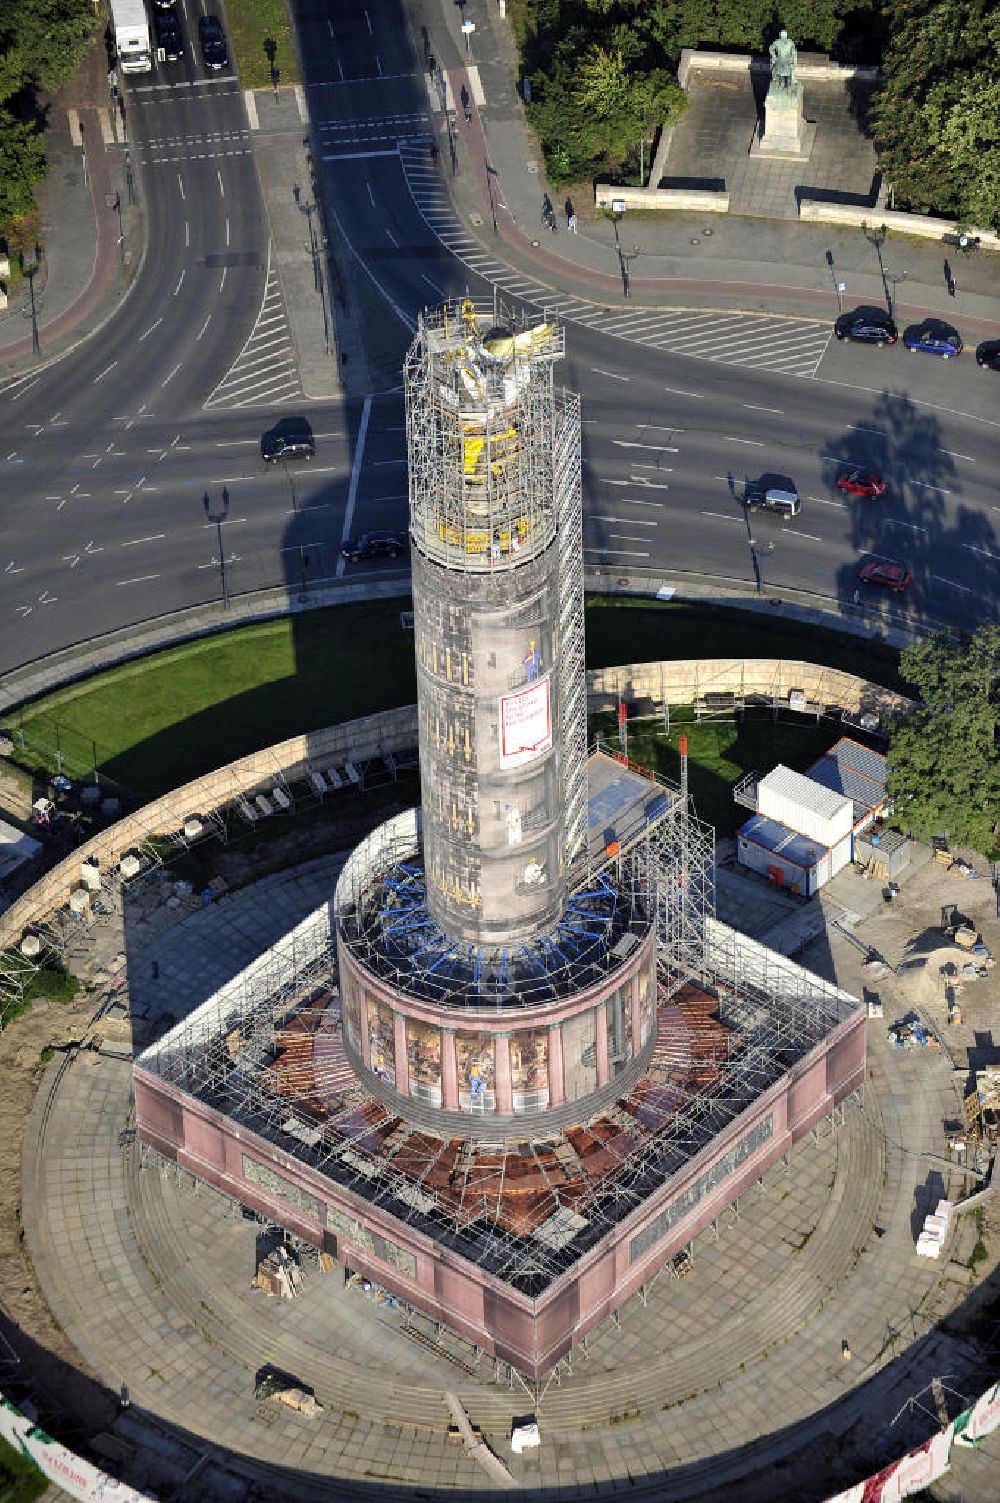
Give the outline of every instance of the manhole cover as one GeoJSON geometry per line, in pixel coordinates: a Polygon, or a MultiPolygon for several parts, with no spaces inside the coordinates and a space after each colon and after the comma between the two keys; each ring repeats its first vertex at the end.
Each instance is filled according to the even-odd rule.
{"type": "Polygon", "coordinates": [[[476,226],[481,226],[483,223],[483,216],[476,212],[470,214],[470,222],[476,226]]]}
{"type": "Polygon", "coordinates": [[[696,246],[701,243],[699,237],[693,237],[690,241],[691,245],[696,246]]]}
{"type": "Polygon", "coordinates": [[[538,171],[538,163],[536,159],[526,159],[525,166],[528,173],[537,175],[538,171]]]}
{"type": "Polygon", "coordinates": [[[714,231],[712,227],[707,227],[703,229],[703,235],[707,237],[713,235],[714,231]]]}

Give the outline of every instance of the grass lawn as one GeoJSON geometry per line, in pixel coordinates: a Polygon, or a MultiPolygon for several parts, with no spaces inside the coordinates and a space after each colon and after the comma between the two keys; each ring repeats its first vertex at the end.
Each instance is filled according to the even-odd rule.
{"type": "Polygon", "coordinates": [[[301,75],[286,0],[226,0],[225,8],[231,48],[243,88],[266,88],[272,85],[271,64],[265,42],[275,42],[274,65],[280,85],[301,83],[301,75]]]}
{"type": "MultiPolygon", "coordinates": [[[[776,722],[767,708],[749,710],[740,722],[713,720],[694,721],[691,709],[670,710],[670,732],[665,736],[661,717],[630,721],[628,729],[628,758],[658,773],[676,784],[680,782],[679,735],[685,731],[689,740],[689,788],[698,816],[715,828],[717,838],[729,837],[750,815],[750,811],[733,803],[732,787],[743,775],[754,770],[767,771],[780,762],[802,773],[834,744],[843,730],[832,720],[815,721],[804,716],[786,716],[776,722]]],[[[591,733],[600,734],[613,752],[619,748],[616,715],[610,714],[594,717],[591,733]]]]}
{"type": "Polygon", "coordinates": [[[43,1473],[30,1461],[6,1442],[0,1438],[0,1503],[32,1503],[48,1489],[49,1483],[43,1473]]]}
{"type": "MultiPolygon", "coordinates": [[[[95,766],[141,801],[244,754],[289,736],[415,701],[413,634],[400,629],[400,614],[410,603],[403,598],[329,608],[237,629],[166,650],[48,695],[14,714],[7,724],[23,733],[24,747],[15,754],[26,765],[54,771],[60,763],[70,777],[83,777],[95,766]]],[[[889,687],[898,687],[897,655],[890,649],[766,617],[702,605],[632,603],[597,598],[587,606],[588,663],[595,667],[637,661],[704,656],[800,657],[874,677],[889,687]]],[[[737,732],[716,724],[711,733],[721,740],[710,775],[716,783],[730,765],[736,776],[746,766],[731,750],[737,732]]],[[[777,757],[763,754],[773,724],[768,720],[761,752],[746,765],[770,765],[777,757]]],[[[693,785],[704,818],[711,806],[693,785]]]]}

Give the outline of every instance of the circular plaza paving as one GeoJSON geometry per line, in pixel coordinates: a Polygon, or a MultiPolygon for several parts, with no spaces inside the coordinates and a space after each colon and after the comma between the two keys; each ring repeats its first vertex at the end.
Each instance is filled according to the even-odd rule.
{"type": "MultiPolygon", "coordinates": [[[[206,1495],[225,1494],[220,1469],[246,1480],[250,1495],[301,1498],[349,1494],[504,1489],[449,1433],[448,1393],[455,1394],[521,1488],[579,1494],[648,1491],[659,1498],[707,1496],[739,1476],[741,1499],[755,1497],[753,1477],[775,1498],[775,1466],[790,1485],[800,1473],[829,1494],[882,1459],[888,1426],[906,1394],[946,1371],[957,1388],[974,1361],[966,1345],[934,1324],[966,1296],[973,1227],[958,1222],[940,1264],[914,1257],[914,1227],[932,1196],[962,1189],[942,1163],[929,1175],[926,1154],[941,1147],[942,1121],[955,1115],[957,1100],[946,1057],[891,1055],[880,1028],[871,1032],[864,1107],[846,1102],[840,1125],[824,1124],[698,1240],[682,1278],[666,1272],[598,1330],[536,1400],[514,1376],[422,1318],[306,1258],[302,1293],[292,1301],[271,1299],[251,1288],[263,1230],[223,1197],[143,1152],[129,1129],[131,1069],[124,1052],[83,1051],[49,1067],[24,1145],[23,1216],[31,1254],[49,1305],[87,1364],[117,1393],[126,1384],[132,1406],[115,1427],[149,1457],[150,1483],[174,1487],[196,1466],[206,1495]],[[254,1396],[256,1373],[271,1364],[313,1389],[323,1409],[311,1418],[254,1396]],[[512,1417],[538,1409],[541,1448],[515,1457],[509,1443],[512,1417]]],[[[125,936],[136,1047],[199,1002],[331,893],[337,863],[323,859],[267,879],[194,913],[152,901],[127,917],[125,936]]],[[[890,1432],[891,1456],[927,1427],[919,1418],[890,1432]]]]}

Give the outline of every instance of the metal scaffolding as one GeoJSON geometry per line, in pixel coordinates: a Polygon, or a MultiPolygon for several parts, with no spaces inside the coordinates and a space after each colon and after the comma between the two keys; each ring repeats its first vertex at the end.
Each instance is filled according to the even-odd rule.
{"type": "MultiPolygon", "coordinates": [[[[702,981],[679,984],[671,955],[661,954],[657,1039],[647,1075],[612,1105],[564,1131],[523,1135],[516,1145],[439,1137],[400,1118],[357,1083],[344,1050],[336,991],[333,921],[325,905],[234,981],[143,1054],[140,1067],[212,1107],[404,1224],[413,1226],[526,1294],[538,1295],[621,1222],[664,1188],[792,1067],[858,1009],[855,999],[710,918],[702,981]]],[[[699,1194],[709,1194],[723,1169],[701,1177],[699,1194]]],[[[683,1196],[674,1221],[689,1207],[683,1196]]]]}

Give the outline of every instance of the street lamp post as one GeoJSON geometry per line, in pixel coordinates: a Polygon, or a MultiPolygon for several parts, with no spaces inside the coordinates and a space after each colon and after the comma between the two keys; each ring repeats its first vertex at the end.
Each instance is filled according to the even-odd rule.
{"type": "Polygon", "coordinates": [[[471,36],[475,32],[476,28],[475,22],[467,18],[462,21],[461,28],[465,38],[467,58],[471,58],[471,36]]]}
{"type": "Polygon", "coordinates": [[[230,498],[228,487],[223,487],[219,504],[213,507],[208,491],[203,494],[203,504],[207,520],[216,526],[218,549],[218,566],[220,571],[223,610],[229,610],[229,592],[226,568],[227,561],[224,550],[222,527],[228,517],[230,498]]]}
{"type": "Polygon", "coordinates": [[[24,261],[22,268],[24,274],[28,281],[29,291],[29,308],[25,314],[30,318],[32,330],[32,350],[34,355],[40,355],[40,344],[37,314],[38,310],[34,288],[34,280],[40,268],[40,254],[37,245],[33,258],[24,261]]]}

